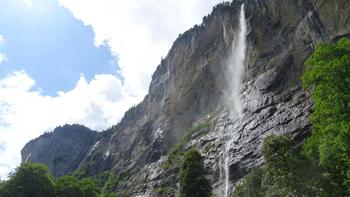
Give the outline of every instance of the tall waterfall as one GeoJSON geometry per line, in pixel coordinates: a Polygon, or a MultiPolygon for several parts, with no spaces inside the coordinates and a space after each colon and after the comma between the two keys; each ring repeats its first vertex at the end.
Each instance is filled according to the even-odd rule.
{"type": "MultiPolygon", "coordinates": [[[[232,49],[231,54],[228,60],[228,66],[229,84],[228,105],[231,118],[236,120],[242,116],[242,104],[240,98],[240,92],[242,84],[242,78],[244,71],[245,60],[246,52],[246,46],[247,26],[245,16],[244,7],[244,3],[241,7],[239,19],[239,28],[237,33],[233,40],[232,45],[232,49]]],[[[230,197],[230,193],[231,185],[229,179],[229,157],[230,159],[229,151],[232,145],[232,137],[229,133],[225,138],[226,138],[225,152],[224,152],[222,160],[220,162],[221,166],[220,175],[222,183],[224,184],[222,188],[222,196],[226,197],[230,197]]]]}
{"type": "Polygon", "coordinates": [[[242,114],[242,104],[240,100],[240,91],[242,84],[242,76],[244,71],[244,67],[246,52],[246,44],[247,26],[245,16],[244,7],[244,3],[241,7],[239,19],[239,29],[238,33],[234,38],[232,44],[232,50],[228,60],[228,64],[229,84],[229,102],[228,106],[232,117],[241,116],[242,114]]]}

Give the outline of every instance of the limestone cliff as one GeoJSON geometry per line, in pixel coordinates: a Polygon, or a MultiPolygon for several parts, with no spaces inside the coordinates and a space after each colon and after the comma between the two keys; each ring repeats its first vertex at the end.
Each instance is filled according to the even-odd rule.
{"type": "Polygon", "coordinates": [[[112,172],[122,180],[110,188],[126,196],[155,196],[160,195],[157,188],[167,188],[166,192],[160,196],[177,196],[177,165],[164,167],[168,153],[172,146],[180,142],[185,143],[185,148],[196,147],[204,156],[216,194],[220,196],[223,183],[220,176],[222,169],[221,160],[225,146],[225,139],[229,135],[233,143],[229,151],[230,155],[229,164],[230,182],[233,183],[243,177],[251,167],[263,164],[260,152],[260,147],[265,137],[271,133],[280,134],[290,133],[298,142],[302,142],[310,132],[310,126],[308,119],[312,106],[308,92],[301,90],[299,78],[304,68],[303,63],[318,43],[330,43],[341,37],[350,35],[350,6],[347,0],[237,0],[230,3],[223,3],[216,6],[211,14],[203,18],[203,23],[182,34],[174,43],[166,58],[163,59],[153,75],[148,94],[141,103],[127,111],[120,123],[108,130],[98,134],[91,132],[85,136],[76,133],[75,128],[66,126],[44,135],[28,143],[22,150],[22,160],[26,159],[30,153],[29,161],[40,161],[48,165],[55,175],[60,175],[81,167],[89,175],[95,175],[104,171],[112,172]],[[248,23],[247,50],[243,85],[240,92],[243,108],[243,114],[241,118],[234,120],[227,115],[227,107],[224,102],[229,81],[227,74],[228,60],[232,47],[232,41],[237,33],[238,15],[243,2],[245,6],[245,17],[248,23]],[[68,138],[64,137],[65,129],[69,130],[68,138]],[[185,141],[183,136],[190,134],[185,141]]]}

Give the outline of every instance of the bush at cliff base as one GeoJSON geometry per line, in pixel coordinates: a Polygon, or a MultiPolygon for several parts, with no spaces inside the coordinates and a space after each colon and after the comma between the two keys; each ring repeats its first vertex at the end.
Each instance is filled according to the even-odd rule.
{"type": "Polygon", "coordinates": [[[204,167],[203,163],[203,159],[201,155],[195,150],[191,150],[185,153],[183,163],[181,168],[180,177],[180,197],[207,197],[211,196],[211,191],[212,189],[209,180],[205,177],[207,173],[204,167]]]}

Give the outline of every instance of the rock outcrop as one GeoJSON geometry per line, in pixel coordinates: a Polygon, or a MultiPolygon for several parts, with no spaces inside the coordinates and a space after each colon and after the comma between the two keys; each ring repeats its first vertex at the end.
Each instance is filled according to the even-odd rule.
{"type": "Polygon", "coordinates": [[[42,135],[36,139],[32,140],[25,145],[21,152],[22,158],[22,162],[32,162],[30,161],[38,162],[46,164],[55,176],[60,176],[68,173],[80,167],[80,166],[88,155],[90,150],[97,139],[98,133],[80,125],[66,125],[61,127],[57,127],[53,132],[46,133],[42,135]]]}
{"type": "Polygon", "coordinates": [[[180,36],[174,43],[166,58],[162,61],[153,75],[148,94],[140,104],[128,110],[119,124],[99,134],[72,134],[67,138],[54,136],[64,136],[65,128],[69,128],[69,133],[76,133],[69,127],[63,127],[28,143],[21,152],[23,161],[30,152],[29,161],[38,161],[47,164],[55,175],[62,175],[79,167],[83,168],[87,175],[95,175],[107,170],[122,179],[110,189],[120,192],[121,196],[177,196],[178,165],[164,167],[169,151],[176,143],[183,142],[183,137],[191,130],[191,134],[185,142],[185,148],[196,147],[204,156],[216,194],[220,195],[222,183],[220,176],[220,163],[228,135],[232,140],[229,164],[231,182],[233,183],[243,177],[251,167],[263,164],[260,148],[265,137],[271,134],[291,134],[298,142],[302,142],[310,133],[311,126],[308,119],[312,106],[308,92],[300,88],[300,77],[304,68],[304,61],[319,43],[330,43],[339,38],[350,34],[350,6],[347,0],[238,0],[231,3],[224,3],[217,5],[209,16],[204,17],[202,25],[194,27],[180,36]],[[243,108],[243,117],[236,119],[228,118],[224,97],[228,86],[227,73],[227,60],[230,54],[233,39],[237,30],[239,9],[245,2],[245,12],[249,27],[247,39],[247,52],[243,86],[241,90],[243,108]],[[46,154],[40,153],[44,150],[49,152],[46,154]]]}

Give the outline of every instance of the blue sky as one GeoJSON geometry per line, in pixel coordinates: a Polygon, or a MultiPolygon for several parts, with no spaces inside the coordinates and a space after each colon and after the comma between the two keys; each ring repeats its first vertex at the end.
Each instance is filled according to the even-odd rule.
{"type": "Polygon", "coordinates": [[[4,77],[10,73],[17,70],[25,70],[30,76],[36,80],[36,86],[33,88],[40,88],[45,95],[56,95],[56,91],[67,91],[73,88],[82,73],[88,81],[92,79],[95,74],[106,73],[117,75],[118,71],[115,58],[111,54],[110,50],[105,46],[95,47],[94,42],[94,33],[91,26],[84,26],[82,22],[74,18],[71,12],[63,7],[59,6],[58,2],[53,0],[34,0],[30,6],[18,0],[2,0],[0,3],[0,33],[6,42],[1,46],[0,51],[6,55],[7,59],[0,66],[0,78],[4,77]]]}

